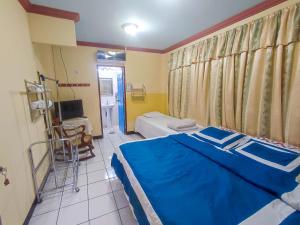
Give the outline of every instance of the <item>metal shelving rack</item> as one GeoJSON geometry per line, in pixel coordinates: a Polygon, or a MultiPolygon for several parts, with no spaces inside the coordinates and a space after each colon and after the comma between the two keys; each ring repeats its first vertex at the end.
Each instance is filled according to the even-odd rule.
{"type": "MultiPolygon", "coordinates": [[[[53,189],[49,190],[43,190],[45,185],[38,185],[37,174],[39,169],[48,156],[49,156],[50,171],[53,172],[54,178],[54,189],[64,188],[68,170],[70,167],[72,170],[72,182],[66,185],[72,185],[74,191],[78,192],[79,188],[77,187],[78,175],[79,160],[78,151],[78,146],[72,144],[72,140],[67,138],[55,138],[55,129],[60,129],[61,133],[63,127],[62,123],[61,108],[59,100],[59,93],[58,89],[59,85],[59,81],[55,79],[47,77],[38,73],[40,81],[39,83],[27,81],[25,79],[26,92],[28,96],[31,94],[41,94],[40,98],[45,102],[45,108],[33,109],[31,106],[30,98],[28,97],[30,111],[31,113],[36,110],[39,110],[44,116],[46,126],[47,140],[40,141],[32,143],[29,147],[29,157],[31,165],[33,179],[37,202],[41,202],[42,198],[42,194],[45,192],[52,191],[53,189]],[[51,91],[47,88],[46,81],[55,82],[57,91],[57,98],[59,117],[59,126],[52,126],[50,115],[50,111],[54,103],[51,107],[49,104],[49,99],[48,95],[51,91]],[[57,164],[55,161],[55,156],[54,152],[57,145],[61,145],[63,150],[64,167],[66,168],[65,172],[62,178],[61,182],[63,183],[59,184],[58,179],[57,168],[57,164]],[[33,150],[34,146],[40,145],[45,144],[47,147],[45,152],[36,166],[35,164],[33,154],[33,150]],[[65,142],[69,142],[71,147],[71,159],[66,158],[65,142]],[[34,85],[40,90],[36,92],[30,90],[29,85],[34,85]],[[71,167],[68,166],[71,164],[71,167]]],[[[67,126],[71,128],[76,128],[73,126],[67,126]]]]}

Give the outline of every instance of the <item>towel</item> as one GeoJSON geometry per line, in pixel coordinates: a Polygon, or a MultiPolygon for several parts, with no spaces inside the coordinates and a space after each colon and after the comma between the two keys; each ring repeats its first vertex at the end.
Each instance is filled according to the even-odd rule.
{"type": "MultiPolygon", "coordinates": [[[[38,110],[46,109],[46,101],[44,100],[39,100],[31,102],[31,108],[36,110],[40,109],[38,110]]],[[[48,108],[51,108],[53,106],[53,102],[50,100],[48,100],[48,108]]]]}
{"type": "Polygon", "coordinates": [[[194,131],[199,129],[199,126],[197,125],[194,126],[180,129],[176,129],[175,131],[179,132],[183,132],[194,131]]]}
{"type": "Polygon", "coordinates": [[[190,119],[183,119],[181,120],[175,120],[167,124],[168,128],[172,129],[176,131],[178,131],[187,130],[195,127],[196,126],[196,122],[194,120],[190,119]]]}

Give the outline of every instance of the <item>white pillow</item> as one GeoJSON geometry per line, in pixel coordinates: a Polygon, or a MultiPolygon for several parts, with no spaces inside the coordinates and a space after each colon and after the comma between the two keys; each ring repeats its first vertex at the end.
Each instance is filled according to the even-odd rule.
{"type": "Polygon", "coordinates": [[[151,112],[147,113],[145,113],[142,115],[149,118],[153,118],[164,117],[165,115],[159,112],[151,112]]]}

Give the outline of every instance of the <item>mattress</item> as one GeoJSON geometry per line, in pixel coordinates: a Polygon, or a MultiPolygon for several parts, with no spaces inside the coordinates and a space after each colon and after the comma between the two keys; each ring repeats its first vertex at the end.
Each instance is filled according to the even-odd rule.
{"type": "MultiPolygon", "coordinates": [[[[287,177],[285,173],[279,173],[271,168],[267,167],[263,171],[271,170],[272,174],[266,174],[250,170],[247,166],[257,168],[257,164],[243,157],[239,158],[223,151],[216,150],[212,145],[196,140],[185,134],[179,134],[161,138],[154,138],[121,145],[119,150],[113,157],[112,164],[124,186],[140,225],[149,224],[200,224],[194,222],[199,220],[204,224],[222,224],[225,220],[229,224],[298,224],[300,217],[299,212],[281,200],[283,183],[292,183],[291,177],[287,177]],[[258,187],[265,183],[265,188],[258,187]],[[271,188],[270,192],[265,190],[271,188]],[[278,197],[274,194],[278,192],[278,197]]],[[[288,192],[291,187],[287,185],[283,192],[288,192]]]]}
{"type": "MultiPolygon", "coordinates": [[[[117,148],[116,152],[113,156],[112,160],[112,164],[118,177],[121,181],[124,187],[127,198],[129,200],[131,207],[130,207],[137,220],[140,225],[149,225],[147,224],[156,225],[162,225],[162,224],[158,216],[154,210],[145,193],[135,176],[130,166],[127,162],[119,148],[117,148]],[[126,178],[127,182],[123,180],[126,178]]],[[[139,140],[137,141],[131,141],[134,142],[139,142],[145,140],[139,140]]],[[[147,140],[153,140],[152,139],[147,140]]],[[[155,139],[157,138],[152,138],[155,139]]]]}
{"type": "MultiPolygon", "coordinates": [[[[169,128],[167,126],[170,122],[178,120],[176,118],[162,114],[160,115],[162,116],[152,117],[138,116],[135,123],[135,132],[136,132],[140,133],[143,137],[147,138],[151,138],[165,136],[172,134],[177,134],[178,132],[169,128]]],[[[188,133],[195,132],[195,128],[192,129],[184,131],[184,133],[188,133]]],[[[197,125],[199,129],[203,128],[201,126],[197,125]]]]}

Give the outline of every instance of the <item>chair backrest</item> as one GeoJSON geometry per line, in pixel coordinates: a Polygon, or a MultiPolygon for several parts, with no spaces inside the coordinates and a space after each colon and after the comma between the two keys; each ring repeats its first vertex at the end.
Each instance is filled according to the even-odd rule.
{"type": "MultiPolygon", "coordinates": [[[[53,119],[53,126],[54,130],[59,137],[60,138],[67,138],[71,140],[72,141],[76,140],[76,142],[77,144],[79,140],[80,145],[83,141],[85,136],[85,127],[84,125],[76,126],[77,127],[68,125],[64,126],[60,123],[58,118],[54,118],[56,119],[53,119]]],[[[67,145],[69,144],[67,143],[66,143],[67,145]]]]}
{"type": "Polygon", "coordinates": [[[54,130],[59,137],[59,138],[63,138],[64,135],[63,135],[61,131],[63,129],[60,129],[59,124],[60,126],[59,120],[58,118],[54,118],[52,121],[52,123],[54,130]]]}

